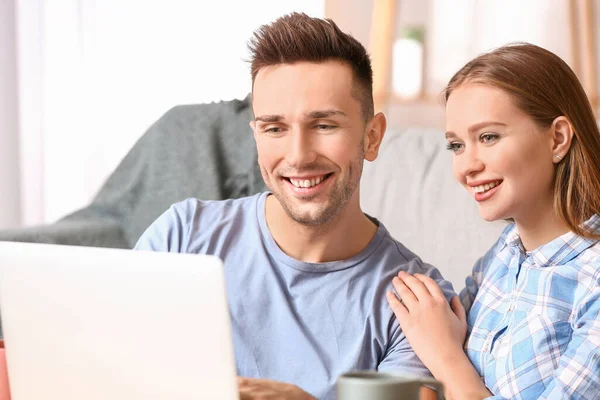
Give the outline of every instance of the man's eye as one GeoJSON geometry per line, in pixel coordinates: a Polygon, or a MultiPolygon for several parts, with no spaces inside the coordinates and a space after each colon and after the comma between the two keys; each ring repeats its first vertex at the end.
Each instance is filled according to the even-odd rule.
{"type": "Polygon", "coordinates": [[[268,133],[280,133],[282,131],[281,128],[277,127],[271,127],[263,129],[263,132],[268,133]]]}
{"type": "Polygon", "coordinates": [[[315,127],[320,130],[330,130],[336,127],[332,125],[323,124],[319,124],[315,126],[315,127]]]}
{"type": "Polygon", "coordinates": [[[461,143],[457,142],[451,142],[446,145],[447,150],[451,151],[455,153],[462,149],[465,146],[461,143]]]}
{"type": "Polygon", "coordinates": [[[499,135],[494,133],[485,133],[480,136],[480,141],[483,143],[488,143],[498,139],[499,135]]]}

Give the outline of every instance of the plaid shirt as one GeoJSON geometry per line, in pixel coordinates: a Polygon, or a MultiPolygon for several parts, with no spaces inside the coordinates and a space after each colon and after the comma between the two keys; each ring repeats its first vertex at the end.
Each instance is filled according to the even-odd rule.
{"type": "MultiPolygon", "coordinates": [[[[498,241],[486,255],[476,263],[472,277],[467,278],[467,287],[461,292],[461,299],[468,312],[468,326],[469,334],[466,346],[467,355],[491,392],[496,395],[489,399],[600,399],[600,242],[588,240],[569,232],[531,252],[525,252],[515,226],[511,224],[504,231],[498,241]]],[[[595,215],[584,224],[593,231],[600,232],[600,217],[595,215]]]]}

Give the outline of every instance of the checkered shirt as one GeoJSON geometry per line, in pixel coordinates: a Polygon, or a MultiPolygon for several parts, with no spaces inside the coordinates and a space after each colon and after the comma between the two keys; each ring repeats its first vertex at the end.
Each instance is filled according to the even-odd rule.
{"type": "MultiPolygon", "coordinates": [[[[465,346],[468,357],[494,396],[488,399],[600,399],[600,242],[583,238],[570,232],[530,252],[524,250],[515,225],[511,224],[504,231],[498,241],[487,254],[476,263],[472,276],[467,278],[467,286],[461,293],[461,299],[468,312],[468,339],[465,346]]],[[[583,224],[589,229],[600,233],[600,217],[595,215],[583,224]]]]}

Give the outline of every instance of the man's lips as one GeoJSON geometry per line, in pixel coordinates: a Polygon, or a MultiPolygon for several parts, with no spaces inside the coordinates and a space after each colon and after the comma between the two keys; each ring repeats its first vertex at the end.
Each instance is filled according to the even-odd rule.
{"type": "Polygon", "coordinates": [[[302,188],[306,188],[317,185],[327,178],[332,174],[319,174],[321,175],[289,176],[283,177],[296,187],[302,188]]]}
{"type": "Polygon", "coordinates": [[[323,186],[329,179],[334,173],[327,173],[329,174],[299,176],[289,177],[282,177],[283,180],[287,182],[292,187],[294,191],[302,193],[308,193],[313,192],[317,189],[323,186]]]}

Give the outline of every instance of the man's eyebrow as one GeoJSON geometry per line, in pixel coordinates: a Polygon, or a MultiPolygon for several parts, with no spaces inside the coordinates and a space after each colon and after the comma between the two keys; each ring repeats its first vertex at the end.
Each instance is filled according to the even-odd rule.
{"type": "Polygon", "coordinates": [[[267,123],[271,123],[278,122],[282,120],[283,120],[283,116],[279,115],[263,115],[261,116],[255,117],[255,121],[259,121],[267,123]]]}
{"type": "Polygon", "coordinates": [[[335,115],[347,116],[344,112],[340,110],[330,109],[328,110],[316,110],[305,114],[305,117],[312,119],[327,118],[332,116],[335,115]]]}
{"type": "MultiPolygon", "coordinates": [[[[331,109],[325,110],[317,110],[306,113],[303,115],[308,119],[314,119],[327,118],[335,115],[348,116],[343,111],[339,110],[331,109]]],[[[275,115],[264,115],[255,117],[255,121],[260,121],[266,123],[273,123],[282,121],[284,119],[282,115],[273,114],[275,115]]]]}

